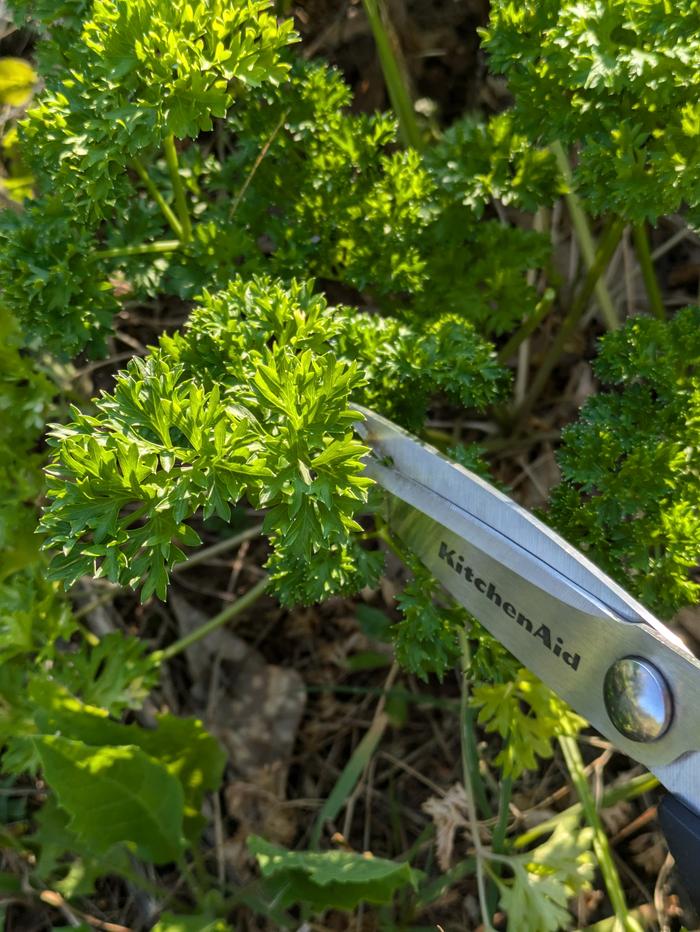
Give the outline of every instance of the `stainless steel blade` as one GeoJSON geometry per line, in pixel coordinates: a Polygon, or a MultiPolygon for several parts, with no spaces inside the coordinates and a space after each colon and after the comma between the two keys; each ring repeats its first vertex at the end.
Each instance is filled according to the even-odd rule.
{"type": "Polygon", "coordinates": [[[664,786],[672,793],[683,801],[689,807],[700,813],[700,752],[695,751],[687,754],[665,766],[655,766],[650,768],[664,786]]]}
{"type": "Polygon", "coordinates": [[[355,406],[365,418],[356,425],[357,431],[372,449],[374,460],[389,460],[396,472],[434,492],[513,542],[603,604],[618,616],[633,622],[643,621],[677,643],[680,650],[686,647],[647,610],[616,583],[604,575],[594,564],[557,534],[512,500],[469,471],[444,457],[436,450],[424,444],[388,420],[365,408],[355,406]]]}
{"type": "Polygon", "coordinates": [[[700,671],[700,662],[644,621],[629,623],[558,570],[478,518],[391,467],[372,459],[367,470],[389,493],[391,528],[436,576],[447,590],[517,657],[621,750],[645,765],[688,804],[700,812],[700,671]],[[641,656],[651,661],[665,676],[673,697],[674,715],[670,728],[659,740],[645,744],[627,739],[616,730],[607,713],[603,695],[603,680],[611,663],[625,656],[641,656]]]}

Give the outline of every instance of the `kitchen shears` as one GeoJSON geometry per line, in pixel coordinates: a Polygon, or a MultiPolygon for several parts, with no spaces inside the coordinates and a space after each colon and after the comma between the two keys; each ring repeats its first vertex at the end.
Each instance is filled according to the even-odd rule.
{"type": "Polygon", "coordinates": [[[381,416],[358,406],[363,418],[355,427],[370,451],[365,470],[386,492],[389,523],[393,532],[428,567],[443,586],[509,650],[619,749],[652,771],[668,791],[659,808],[660,822],[685,886],[696,908],[700,910],[700,664],[679,638],[586,557],[502,492],[381,416]]]}

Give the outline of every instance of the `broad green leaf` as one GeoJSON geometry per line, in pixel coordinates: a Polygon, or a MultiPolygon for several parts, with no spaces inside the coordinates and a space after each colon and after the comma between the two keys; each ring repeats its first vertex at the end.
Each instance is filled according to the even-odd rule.
{"type": "Polygon", "coordinates": [[[46,779],[54,791],[61,806],[70,816],[70,828],[91,849],[99,854],[107,852],[112,845],[122,842],[131,844],[141,858],[156,863],[166,863],[177,859],[182,852],[184,803],[182,787],[176,778],[159,763],[135,746],[93,747],[82,742],[54,735],[42,735],[34,739],[46,779]]]}
{"type": "Polygon", "coordinates": [[[31,98],[33,89],[37,82],[37,76],[30,64],[21,58],[7,57],[0,59],[0,103],[12,106],[21,106],[27,103],[31,98]]]}
{"type": "Polygon", "coordinates": [[[37,708],[37,722],[42,732],[60,732],[93,746],[136,746],[178,780],[183,792],[184,831],[192,841],[202,829],[201,805],[205,794],[218,789],[227,757],[215,738],[208,734],[200,721],[168,715],[159,716],[157,729],[145,729],[135,725],[125,725],[111,720],[103,710],[82,703],[59,686],[46,680],[38,680],[31,683],[30,692],[37,708]]]}
{"type": "Polygon", "coordinates": [[[389,904],[397,890],[406,886],[416,889],[420,874],[405,863],[398,863],[384,859],[341,851],[315,852],[293,852],[273,844],[258,836],[249,836],[248,847],[257,858],[263,877],[270,881],[282,907],[305,901],[317,910],[332,908],[352,910],[361,902],[389,904]]]}
{"type": "Polygon", "coordinates": [[[118,874],[130,866],[130,855],[124,846],[116,845],[102,855],[95,854],[69,827],[70,817],[57,803],[55,796],[49,796],[36,815],[37,830],[29,837],[29,842],[40,850],[33,875],[50,888],[56,890],[68,899],[78,896],[91,895],[94,891],[95,883],[99,878],[109,874],[118,874]]]}

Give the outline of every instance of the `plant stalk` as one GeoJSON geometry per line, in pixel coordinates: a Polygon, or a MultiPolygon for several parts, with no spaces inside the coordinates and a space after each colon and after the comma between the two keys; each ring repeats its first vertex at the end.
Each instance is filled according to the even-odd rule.
{"type": "Polygon", "coordinates": [[[229,212],[228,219],[232,220],[256,173],[279,132],[282,128],[289,113],[289,108],[283,112],[275,127],[258,154],[245,180],[238,193],[233,200],[229,212]]]}
{"type": "Polygon", "coordinates": [[[503,853],[510,811],[510,804],[513,782],[511,777],[503,777],[500,785],[498,818],[493,831],[491,847],[494,852],[498,854],[503,853]]]}
{"type": "Polygon", "coordinates": [[[190,243],[192,234],[192,228],[186,198],[185,191],[179,169],[178,158],[173,134],[168,134],[163,142],[165,156],[172,183],[178,217],[182,232],[181,239],[184,244],[190,243]]]}
{"type": "Polygon", "coordinates": [[[520,424],[529,413],[544,388],[564,349],[567,341],[575,330],[588,305],[597,281],[606,268],[618,244],[624,228],[622,221],[616,219],[607,230],[598,248],[595,260],[588,274],[548,352],[540,364],[531,384],[528,394],[516,412],[516,421],[520,424]]]}
{"type": "Polygon", "coordinates": [[[129,246],[115,247],[96,251],[92,253],[92,258],[99,259],[107,259],[142,255],[166,253],[178,250],[182,244],[180,240],[163,240],[151,243],[147,243],[133,246],[129,246]]]}
{"type": "Polygon", "coordinates": [[[654,269],[646,227],[643,222],[633,226],[633,234],[635,247],[650,305],[650,309],[656,318],[663,321],[666,317],[663,301],[654,269]]]}
{"type": "Polygon", "coordinates": [[[366,769],[389,724],[389,717],[385,711],[386,695],[398,675],[398,665],[394,663],[387,677],[372,721],[367,731],[355,749],[318,813],[311,832],[309,846],[313,851],[318,848],[325,823],[335,819],[353,792],[366,769]]]}
{"type": "MultiPolygon", "coordinates": [[[[493,830],[491,842],[491,853],[497,855],[504,853],[509,813],[509,807],[512,791],[513,782],[511,777],[502,777],[499,790],[499,806],[497,820],[493,830]]],[[[495,860],[491,866],[491,882],[487,885],[488,908],[490,915],[494,915],[498,907],[499,891],[495,878],[501,875],[500,863],[495,860]]]]}
{"type": "Polygon", "coordinates": [[[542,321],[546,318],[552,307],[556,293],[554,289],[547,289],[538,303],[534,311],[499,351],[497,357],[500,363],[505,364],[513,357],[521,345],[537,328],[542,321]]]}
{"type": "Polygon", "coordinates": [[[232,536],[219,541],[211,546],[202,549],[189,556],[185,561],[175,565],[172,573],[187,571],[203,562],[228,551],[257,536],[262,532],[263,524],[259,523],[232,536]]]}
{"type": "MultiPolygon", "coordinates": [[[[560,141],[556,141],[549,146],[555,157],[559,170],[567,185],[568,191],[564,196],[578,243],[585,263],[589,272],[594,265],[596,254],[596,247],[587,216],[581,200],[575,192],[572,171],[567,155],[560,141]]],[[[610,294],[603,279],[599,275],[595,282],[595,292],[606,326],[611,330],[617,329],[621,325],[610,294]]]]}
{"type": "MultiPolygon", "coordinates": [[[[610,808],[623,800],[629,800],[652,790],[659,786],[659,780],[652,773],[644,773],[619,786],[611,788],[603,792],[598,809],[610,808]]],[[[551,818],[538,824],[516,838],[514,842],[514,848],[526,848],[540,837],[553,831],[559,821],[582,811],[582,805],[579,801],[551,818]]]]}
{"type": "Polygon", "coordinates": [[[423,142],[416,119],[412,100],[409,92],[405,66],[401,59],[400,49],[384,6],[384,0],[362,0],[373,33],[391,104],[398,120],[400,134],[405,145],[420,151],[424,148],[423,142]]]}
{"type": "Polygon", "coordinates": [[[475,799],[478,785],[483,792],[483,785],[478,769],[478,758],[474,758],[472,748],[474,731],[470,715],[469,692],[470,651],[468,638],[465,630],[461,627],[459,634],[461,653],[461,686],[460,697],[461,751],[462,755],[463,775],[471,833],[476,856],[476,873],[478,896],[484,932],[494,932],[491,921],[484,863],[485,857],[479,834],[478,817],[475,799]]]}
{"type": "Polygon", "coordinates": [[[628,932],[642,932],[641,926],[629,914],[618,872],[614,862],[608,839],[601,821],[593,794],[586,778],[584,765],[577,741],[573,736],[559,736],[559,742],[567,768],[579,798],[587,821],[593,830],[593,847],[615,915],[622,929],[628,932]]]}
{"type": "Polygon", "coordinates": [[[173,231],[180,241],[182,239],[183,233],[181,225],[172,209],[167,203],[143,165],[138,159],[134,159],[132,164],[137,173],[173,231]]]}
{"type": "Polygon", "coordinates": [[[270,584],[269,577],[264,577],[244,595],[228,606],[208,622],[161,650],[155,651],[150,655],[154,663],[158,665],[171,659],[239,615],[257,601],[263,594],[270,584]]]}

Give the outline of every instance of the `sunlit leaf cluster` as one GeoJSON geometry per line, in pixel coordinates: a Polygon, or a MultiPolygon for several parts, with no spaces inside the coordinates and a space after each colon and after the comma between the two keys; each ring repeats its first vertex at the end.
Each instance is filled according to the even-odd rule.
{"type": "Polygon", "coordinates": [[[576,714],[554,693],[533,674],[525,669],[521,669],[510,682],[496,683],[481,683],[473,688],[473,704],[479,709],[478,720],[485,728],[486,732],[498,734],[502,740],[502,746],[495,759],[506,776],[517,778],[526,770],[537,770],[539,759],[552,757],[552,740],[557,735],[575,735],[587,722],[576,714]]]}
{"type": "Polygon", "coordinates": [[[546,259],[547,241],[531,231],[509,227],[482,215],[489,197],[530,205],[539,191],[550,201],[558,188],[550,154],[528,149],[522,137],[515,136],[507,119],[483,129],[474,120],[449,132],[441,143],[422,157],[412,150],[396,151],[397,135],[394,120],[385,115],[352,115],[346,111],[350,91],[335,71],[315,64],[294,67],[289,83],[246,99],[231,114],[241,145],[221,166],[221,184],[225,190],[246,190],[236,208],[236,219],[262,239],[279,274],[296,274],[302,266],[323,280],[338,281],[371,294],[386,308],[421,321],[449,312],[477,324],[487,333],[505,331],[534,307],[536,295],[526,282],[526,271],[546,259]],[[482,176],[469,183],[459,167],[468,149],[482,176]],[[257,154],[264,149],[266,157],[257,165],[257,154]],[[271,196],[276,210],[266,210],[271,196]]]}
{"type": "MultiPolygon", "coordinates": [[[[168,715],[161,716],[157,728],[150,730],[113,721],[102,708],[83,703],[50,679],[37,677],[28,682],[29,718],[23,734],[10,737],[4,759],[5,770],[40,766],[52,786],[63,823],[65,851],[76,849],[90,857],[103,859],[116,856],[119,845],[147,861],[161,863],[177,860],[188,838],[195,839],[204,824],[199,811],[205,794],[219,785],[225,757],[217,742],[205,732],[200,722],[168,715]]],[[[59,819],[53,805],[48,815],[59,819]]]]}
{"type": "Polygon", "coordinates": [[[97,400],[95,415],[74,411],[74,422],[56,429],[57,453],[48,489],[52,501],[43,522],[51,546],[61,548],[54,560],[54,576],[69,584],[88,571],[129,586],[144,581],[142,596],[165,596],[170,566],[185,557],[181,547],[199,544],[199,536],[187,523],[200,508],[204,515],[228,519],[233,505],[245,494],[253,506],[268,509],[265,528],[275,551],[270,565],[284,600],[314,601],[329,592],[360,586],[352,533],[361,529],[354,516],[365,503],[370,480],[362,475],[364,446],[352,435],[357,415],[347,404],[361,378],[357,365],[340,362],[328,346],[326,328],[333,329],[332,318],[323,298],[305,286],[293,284],[288,291],[264,278],[247,283],[238,279],[223,293],[208,295],[183,334],[167,339],[146,360],[134,359],[116,381],[114,392],[97,400]]]}
{"type": "Polygon", "coordinates": [[[697,4],[691,0],[671,4],[662,0],[498,0],[491,6],[491,21],[483,35],[491,69],[506,74],[516,101],[514,112],[515,125],[533,141],[580,146],[576,180],[579,191],[597,212],[612,212],[633,222],[675,212],[684,203],[694,206],[700,203],[700,175],[698,170],[700,41],[697,25],[697,4]]]}
{"type": "Polygon", "coordinates": [[[570,927],[571,917],[567,907],[572,897],[590,888],[594,872],[593,858],[590,849],[593,831],[590,827],[582,828],[578,826],[578,816],[562,819],[549,838],[531,852],[511,855],[505,860],[512,875],[509,879],[495,875],[494,880],[499,889],[500,903],[511,918],[527,916],[528,927],[539,932],[553,932],[570,927]]]}
{"type": "Polygon", "coordinates": [[[263,0],[240,0],[233,4],[218,2],[171,3],[164,0],[102,0],[93,4],[78,41],[67,48],[69,70],[51,80],[23,123],[23,131],[37,164],[51,177],[51,191],[71,199],[71,212],[85,218],[107,218],[129,192],[128,168],[134,170],[134,159],[151,156],[167,137],[191,138],[212,127],[212,119],[225,117],[240,88],[254,87],[266,81],[279,82],[288,70],[278,52],[294,38],[289,19],[279,25],[263,0]]]}

